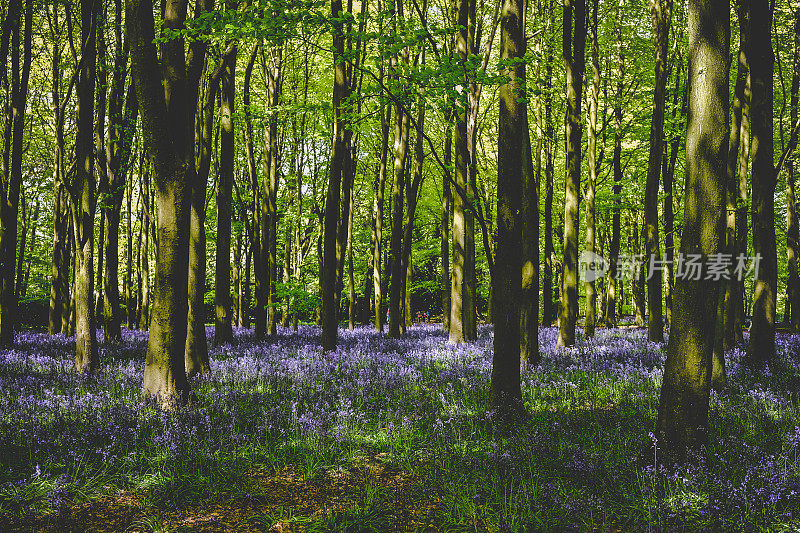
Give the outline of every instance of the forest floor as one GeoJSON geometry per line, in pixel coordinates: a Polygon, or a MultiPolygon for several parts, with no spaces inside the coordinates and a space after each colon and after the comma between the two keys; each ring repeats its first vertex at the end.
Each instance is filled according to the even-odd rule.
{"type": "Polygon", "coordinates": [[[0,531],[379,531],[797,531],[800,524],[800,336],[778,335],[779,361],[768,370],[754,374],[740,365],[744,344],[726,354],[728,387],[712,394],[708,453],[691,463],[667,468],[659,466],[657,441],[653,438],[665,344],[646,342],[646,331],[632,328],[599,329],[594,339],[580,338],[574,349],[555,349],[556,329],[540,328],[541,364],[521,374],[527,419],[513,428],[502,427],[486,409],[491,365],[492,328],[483,326],[476,341],[454,347],[436,324],[418,324],[401,340],[389,339],[366,327],[340,331],[340,349],[327,355],[318,348],[318,327],[280,328],[275,338],[256,342],[251,330],[237,329],[234,344],[210,349],[211,372],[192,381],[196,400],[175,412],[165,413],[139,397],[147,332],[125,331],[122,345],[101,344],[101,371],[94,377],[77,376],[71,369],[75,340],[33,332],[18,333],[14,350],[0,351],[0,531]]]}

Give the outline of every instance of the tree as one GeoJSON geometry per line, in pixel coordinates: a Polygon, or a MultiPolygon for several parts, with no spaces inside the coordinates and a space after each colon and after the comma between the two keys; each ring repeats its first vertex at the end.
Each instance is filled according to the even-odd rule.
{"type": "MultiPolygon", "coordinates": [[[[220,124],[221,128],[220,141],[220,168],[217,198],[217,232],[215,290],[215,334],[213,342],[215,346],[229,343],[233,340],[232,325],[231,272],[230,250],[234,171],[234,111],[236,62],[238,47],[232,42],[227,51],[222,72],[220,95],[220,124]]],[[[226,6],[232,8],[231,1],[226,6]]]]}
{"type": "Polygon", "coordinates": [[[75,147],[77,165],[75,177],[70,189],[76,248],[75,306],[76,324],[76,351],[75,366],[78,371],[88,373],[94,372],[99,365],[95,328],[94,295],[94,220],[96,204],[96,186],[93,143],[92,139],[94,118],[96,50],[96,26],[100,4],[99,0],[81,0],[81,40],[83,44],[76,91],[78,99],[77,108],[77,125],[75,147]]]}
{"type": "Polygon", "coordinates": [[[104,182],[106,186],[104,192],[109,196],[102,204],[105,214],[104,287],[103,293],[105,298],[103,306],[105,333],[106,341],[121,342],[122,309],[120,304],[119,283],[119,236],[120,216],[126,185],[126,181],[138,111],[135,90],[131,83],[125,91],[126,68],[128,59],[128,42],[123,43],[122,30],[122,0],[115,0],[115,26],[114,31],[116,52],[109,98],[109,124],[105,147],[106,153],[104,159],[107,163],[107,177],[104,182]]]}
{"type": "Polygon", "coordinates": [[[565,0],[563,12],[563,57],[566,73],[567,108],[565,122],[566,156],[566,174],[563,249],[563,268],[561,286],[561,304],[558,346],[572,346],[575,341],[575,330],[578,312],[578,248],[581,158],[581,138],[582,134],[581,107],[584,66],[586,29],[585,22],[585,0],[565,0]]]}
{"type": "MultiPolygon", "coordinates": [[[[729,0],[715,0],[708,2],[690,0],[688,7],[689,64],[688,69],[688,117],[686,151],[686,182],[684,204],[684,226],[681,244],[681,254],[701,254],[704,263],[723,248],[725,215],[723,202],[726,178],[728,88],[729,0]]],[[[675,288],[673,316],[659,404],[657,435],[659,446],[671,457],[682,459],[691,450],[699,450],[707,443],[709,397],[719,281],[678,277],[675,288]]]]}
{"type": "MultiPolygon", "coordinates": [[[[190,44],[187,62],[188,114],[189,132],[195,140],[191,145],[187,154],[187,181],[190,188],[188,261],[187,266],[187,327],[184,354],[184,367],[188,378],[199,372],[207,372],[210,368],[205,327],[204,301],[206,282],[206,238],[205,229],[206,207],[206,190],[210,168],[214,102],[226,61],[232,58],[227,53],[217,69],[212,74],[207,59],[207,43],[201,39],[196,39],[190,44]]],[[[203,13],[213,11],[214,5],[213,0],[199,0],[195,7],[195,17],[200,17],[203,13]]]]}
{"type": "MultiPolygon", "coordinates": [[[[143,135],[153,165],[155,188],[155,200],[158,204],[156,265],[154,299],[143,381],[143,395],[156,399],[166,409],[188,399],[190,389],[185,370],[186,323],[188,307],[188,255],[191,187],[188,181],[187,170],[191,108],[187,106],[186,65],[183,38],[176,38],[163,43],[161,63],[156,52],[152,0],[126,0],[126,19],[131,48],[132,71],[142,122],[143,135]],[[163,79],[161,64],[166,67],[163,71],[172,74],[163,79]]],[[[173,0],[165,4],[163,27],[178,32],[183,28],[187,9],[186,0],[173,0]]]]}
{"type": "MultiPolygon", "coordinates": [[[[592,84],[591,82],[589,105],[589,125],[587,145],[588,168],[589,172],[585,193],[586,211],[586,232],[585,249],[594,255],[597,246],[596,237],[596,217],[595,198],[598,160],[597,153],[597,117],[599,101],[600,81],[600,66],[598,32],[598,8],[599,0],[593,0],[590,22],[592,84]]],[[[585,282],[586,301],[585,322],[584,332],[587,337],[594,337],[596,317],[596,298],[595,281],[593,277],[585,282]]]]}
{"type": "Polygon", "coordinates": [[[475,20],[475,0],[456,0],[455,7],[458,28],[455,47],[462,72],[459,74],[460,92],[457,103],[453,145],[454,151],[454,177],[453,184],[456,190],[453,196],[453,251],[451,305],[449,338],[451,342],[459,343],[476,339],[475,295],[474,264],[475,260],[474,237],[474,213],[470,205],[475,197],[470,176],[473,163],[469,149],[468,120],[471,116],[471,105],[468,88],[470,84],[467,60],[474,49],[474,37],[470,29],[475,25],[469,23],[475,20]]]}
{"type": "Polygon", "coordinates": [[[661,269],[656,267],[656,261],[661,261],[659,238],[659,227],[658,199],[661,165],[663,154],[663,138],[667,77],[667,60],[669,33],[672,5],[671,0],[650,0],[651,15],[655,45],[655,81],[653,101],[653,109],[650,132],[648,162],[645,193],[646,256],[651,265],[647,273],[648,309],[648,340],[655,342],[663,342],[662,299],[662,282],[661,269]]]}
{"type": "Polygon", "coordinates": [[[4,109],[3,126],[2,180],[0,180],[0,347],[13,345],[17,306],[15,295],[15,264],[20,190],[22,182],[22,168],[24,123],[32,58],[32,33],[33,5],[31,0],[26,0],[24,11],[24,36],[22,52],[22,65],[20,70],[20,29],[23,12],[21,0],[13,0],[9,5],[2,28],[2,39],[0,43],[0,59],[4,65],[11,54],[11,80],[9,84],[7,71],[3,70],[0,79],[0,87],[8,96],[4,109]]]}
{"type": "MultiPolygon", "coordinates": [[[[800,223],[798,219],[797,202],[795,187],[795,167],[793,158],[789,158],[786,163],[787,207],[787,259],[789,274],[789,279],[787,289],[787,308],[791,308],[791,313],[785,316],[785,321],[789,322],[791,331],[796,333],[800,332],[800,276],[798,270],[798,262],[800,258],[800,223]]],[[[792,64],[793,68],[790,102],[790,123],[794,129],[798,119],[798,105],[800,101],[800,8],[795,8],[793,12],[794,26],[794,43],[792,64]]]]}
{"type": "Polygon", "coordinates": [[[530,188],[530,183],[523,186],[525,158],[524,142],[528,142],[527,153],[530,154],[530,145],[525,94],[525,63],[526,42],[524,37],[525,17],[525,0],[504,0],[501,15],[501,71],[508,79],[500,86],[499,97],[497,222],[496,259],[494,275],[493,306],[495,334],[493,344],[494,348],[489,406],[503,414],[518,413],[523,409],[520,385],[520,301],[522,286],[522,232],[525,225],[523,221],[523,191],[530,188]]]}
{"type": "Polygon", "coordinates": [[[331,9],[333,29],[334,69],[333,100],[334,124],[332,150],[328,186],[325,203],[323,247],[323,262],[321,270],[322,306],[322,334],[321,343],[324,350],[334,350],[337,344],[338,334],[338,313],[336,296],[338,263],[341,259],[341,250],[337,249],[337,238],[339,222],[342,176],[349,151],[346,141],[346,122],[344,105],[347,97],[348,85],[343,55],[345,43],[342,0],[331,0],[331,9]]]}
{"type": "Polygon", "coordinates": [[[750,103],[753,165],[752,163],[752,209],[753,249],[755,257],[759,258],[758,273],[755,280],[750,338],[744,363],[752,367],[762,366],[773,359],[775,354],[775,327],[777,280],[777,254],[775,234],[774,195],[777,175],[773,160],[773,75],[774,55],[772,49],[772,11],[770,2],[762,0],[750,0],[748,4],[750,13],[749,57],[751,81],[751,99],[750,103]]]}
{"type": "Polygon", "coordinates": [[[623,115],[622,111],[625,71],[624,55],[622,45],[622,8],[620,4],[617,9],[616,26],[616,49],[617,53],[616,84],[613,109],[615,131],[614,136],[613,163],[613,203],[611,236],[609,246],[609,268],[605,310],[606,314],[605,321],[608,326],[616,326],[617,290],[618,274],[617,265],[620,248],[621,224],[621,199],[623,174],[622,169],[622,155],[623,115]]]}

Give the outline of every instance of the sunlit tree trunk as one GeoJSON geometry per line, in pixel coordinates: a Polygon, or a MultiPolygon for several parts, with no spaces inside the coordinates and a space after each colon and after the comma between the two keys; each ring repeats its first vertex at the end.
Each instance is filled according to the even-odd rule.
{"type": "Polygon", "coordinates": [[[373,218],[372,237],[372,260],[374,293],[375,327],[377,331],[382,332],[384,320],[383,312],[383,293],[382,289],[383,273],[381,268],[382,262],[383,221],[384,217],[384,195],[387,171],[388,148],[389,131],[391,120],[392,106],[386,106],[386,110],[381,109],[381,140],[379,161],[374,182],[373,218]]]}
{"type": "Polygon", "coordinates": [[[79,372],[90,373],[95,371],[99,365],[95,327],[94,300],[94,220],[96,204],[96,185],[93,144],[92,140],[95,96],[96,36],[96,26],[100,4],[99,0],[81,0],[81,27],[82,56],[76,92],[78,97],[75,147],[77,160],[75,180],[72,184],[73,211],[75,223],[76,257],[77,269],[75,291],[76,313],[76,350],[75,367],[79,372]]]}
{"type": "Polygon", "coordinates": [[[622,105],[625,71],[622,37],[621,5],[617,6],[616,37],[617,67],[615,72],[616,82],[616,89],[613,106],[614,124],[613,174],[613,203],[611,236],[609,246],[609,259],[608,284],[606,296],[606,311],[605,322],[610,327],[616,326],[617,320],[617,287],[621,290],[622,284],[618,284],[619,274],[617,268],[620,247],[621,225],[622,164],[621,160],[622,154],[623,120],[622,105]]]}
{"type": "MultiPolygon", "coordinates": [[[[210,366],[205,328],[206,250],[205,220],[206,216],[206,193],[211,157],[211,135],[216,91],[218,87],[218,80],[208,73],[209,66],[206,58],[207,44],[200,39],[190,43],[187,61],[188,118],[187,133],[192,140],[187,155],[188,184],[191,189],[189,212],[189,244],[187,288],[187,326],[184,359],[185,372],[189,378],[200,372],[209,372],[210,366]]],[[[195,7],[195,18],[213,9],[213,2],[209,0],[199,0],[195,7]]],[[[225,60],[232,60],[231,54],[226,54],[222,67],[225,60]]],[[[217,74],[221,76],[224,69],[220,68],[217,74]]]]}
{"type": "MultiPolygon", "coordinates": [[[[126,17],[128,35],[131,41],[132,72],[141,116],[145,141],[152,160],[155,186],[155,200],[158,206],[154,303],[151,319],[143,382],[143,395],[156,399],[165,409],[187,399],[190,391],[185,369],[186,326],[188,307],[188,261],[190,214],[190,187],[187,174],[187,157],[190,152],[189,124],[194,112],[187,104],[187,72],[183,38],[173,39],[161,45],[162,57],[159,61],[154,40],[153,4],[151,0],[127,0],[126,17]],[[171,76],[162,80],[162,63],[171,76]]],[[[163,26],[173,32],[182,29],[186,17],[187,5],[183,0],[172,0],[165,5],[163,26]]]]}
{"type": "Polygon", "coordinates": [[[581,114],[586,29],[585,24],[585,0],[565,0],[563,11],[563,56],[566,74],[567,108],[565,122],[566,156],[566,172],[563,249],[563,263],[561,287],[561,313],[557,346],[572,346],[575,342],[575,331],[578,313],[578,247],[579,225],[581,142],[582,129],[581,114]]]}
{"type": "MultiPolygon", "coordinates": [[[[406,187],[406,163],[409,140],[409,118],[399,100],[395,106],[394,159],[394,178],[391,194],[391,226],[390,249],[391,280],[389,298],[389,309],[388,332],[389,336],[397,338],[401,335],[405,325],[404,308],[404,279],[406,274],[407,266],[403,258],[403,224],[404,202],[406,187]]],[[[407,66],[409,62],[409,49],[404,47],[398,60],[402,66],[407,66]]],[[[403,1],[397,2],[401,19],[403,1]]]]}
{"type": "Polygon", "coordinates": [[[453,256],[449,342],[459,343],[474,339],[473,330],[475,310],[474,277],[474,214],[468,202],[475,202],[472,185],[471,172],[472,163],[469,150],[468,120],[471,116],[471,103],[468,90],[469,86],[466,62],[473,49],[473,37],[469,29],[471,20],[474,20],[474,2],[470,0],[456,0],[455,5],[458,29],[456,36],[456,47],[457,59],[464,70],[460,88],[460,97],[456,103],[453,145],[454,156],[453,199],[453,256]]]}
{"type": "MultiPolygon", "coordinates": [[[[442,319],[442,327],[445,332],[449,332],[450,326],[451,291],[450,260],[450,230],[452,222],[452,195],[450,181],[451,177],[448,169],[443,175],[442,182],[442,209],[440,217],[440,284],[442,319]]],[[[449,169],[452,163],[452,112],[448,112],[446,119],[448,126],[445,134],[444,163],[449,169]]]]}
{"type": "MultiPolygon", "coordinates": [[[[681,254],[702,254],[703,262],[723,249],[725,220],[724,201],[726,176],[728,88],[729,10],[728,0],[690,0],[688,16],[689,39],[688,96],[689,109],[686,148],[686,191],[684,199],[684,225],[681,242],[681,254]]],[[[688,450],[702,451],[708,436],[708,412],[712,357],[720,282],[706,279],[695,280],[680,276],[676,281],[673,318],[661,391],[657,429],[658,446],[671,458],[684,459],[688,450]]]]}
{"type": "MultiPolygon", "coordinates": [[[[599,102],[600,80],[600,69],[597,14],[599,0],[593,0],[590,25],[592,82],[590,88],[588,133],[587,148],[588,152],[587,157],[589,174],[585,192],[586,214],[586,226],[585,249],[593,255],[596,250],[595,190],[597,181],[597,115],[599,102]]],[[[594,277],[590,276],[585,283],[586,303],[584,332],[587,337],[593,337],[596,323],[596,294],[594,277]]]]}
{"type": "Polygon", "coordinates": [[[217,190],[217,230],[215,282],[215,333],[213,342],[215,346],[229,343],[233,340],[232,327],[231,270],[231,260],[230,256],[233,188],[234,174],[234,124],[235,102],[235,77],[237,53],[237,48],[235,44],[228,49],[224,60],[225,64],[220,82],[220,125],[221,129],[220,142],[220,161],[219,180],[217,190]]]}
{"type": "Polygon", "coordinates": [[[325,203],[323,246],[323,258],[321,270],[321,288],[322,296],[321,313],[322,329],[321,344],[324,350],[336,350],[338,338],[338,313],[336,296],[338,263],[341,257],[341,251],[337,250],[337,240],[340,210],[342,176],[349,151],[346,141],[346,119],[344,115],[344,106],[348,91],[348,84],[345,64],[343,60],[345,40],[343,22],[339,20],[343,12],[341,0],[331,0],[331,11],[334,22],[333,33],[333,71],[334,77],[332,102],[334,117],[333,142],[330,164],[328,186],[325,203]]]}
{"type": "Polygon", "coordinates": [[[403,311],[404,307],[403,280],[406,270],[406,264],[403,260],[403,212],[405,193],[405,176],[409,126],[408,116],[398,103],[395,113],[394,170],[394,180],[391,194],[392,206],[391,221],[392,221],[390,246],[391,262],[391,281],[389,299],[389,317],[388,332],[390,337],[400,337],[405,320],[403,311]]]}

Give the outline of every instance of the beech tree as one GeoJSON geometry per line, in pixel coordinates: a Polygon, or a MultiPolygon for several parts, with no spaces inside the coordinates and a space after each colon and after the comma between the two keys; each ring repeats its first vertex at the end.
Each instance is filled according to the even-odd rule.
{"type": "MultiPolygon", "coordinates": [[[[688,7],[688,33],[689,43],[688,66],[688,116],[686,150],[686,180],[684,204],[684,225],[680,250],[683,255],[700,254],[704,262],[723,248],[725,220],[724,203],[719,201],[725,197],[728,118],[728,100],[729,0],[715,0],[708,2],[690,0],[688,7]]],[[[673,458],[684,458],[689,451],[700,451],[708,439],[708,413],[718,296],[721,282],[710,279],[690,279],[684,276],[676,279],[671,329],[660,397],[657,428],[658,446],[673,458]]]]}
{"type": "Polygon", "coordinates": [[[566,156],[566,178],[564,215],[563,264],[560,297],[561,301],[558,346],[572,346],[575,342],[575,330],[578,314],[578,248],[582,131],[581,112],[586,34],[585,5],[584,0],[564,0],[563,19],[562,52],[566,73],[567,108],[565,122],[566,156]]]}
{"type": "MultiPolygon", "coordinates": [[[[153,0],[126,0],[126,23],[131,46],[131,65],[142,122],[143,135],[152,161],[155,186],[155,199],[158,208],[154,300],[145,364],[143,390],[144,395],[155,398],[163,406],[169,408],[188,398],[190,391],[185,369],[186,322],[188,307],[188,255],[191,188],[187,177],[187,159],[190,143],[190,118],[193,114],[187,96],[187,77],[184,39],[178,38],[162,43],[160,63],[154,40],[153,0]],[[163,79],[161,62],[172,75],[163,79]]],[[[165,4],[163,26],[174,31],[182,30],[186,18],[187,0],[171,0],[165,4]]]]}

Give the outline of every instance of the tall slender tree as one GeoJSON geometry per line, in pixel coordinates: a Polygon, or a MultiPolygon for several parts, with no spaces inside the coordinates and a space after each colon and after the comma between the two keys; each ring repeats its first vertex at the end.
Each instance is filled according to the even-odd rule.
{"type": "MultiPolygon", "coordinates": [[[[230,343],[233,339],[232,324],[231,274],[231,259],[230,255],[234,170],[234,146],[235,78],[238,49],[237,44],[231,43],[226,52],[220,90],[220,167],[217,191],[217,235],[215,281],[215,327],[214,346],[230,343]]],[[[229,1],[226,6],[231,9],[235,6],[229,1]]]]}
{"type": "Polygon", "coordinates": [[[663,341],[662,293],[662,283],[661,256],[659,238],[659,194],[660,173],[663,154],[663,138],[667,80],[668,76],[667,68],[669,31],[672,7],[672,0],[650,0],[650,6],[655,48],[655,81],[649,143],[649,154],[645,190],[645,207],[646,257],[649,263],[647,274],[648,310],[648,340],[655,342],[663,341]]]}
{"type": "MultiPolygon", "coordinates": [[[[501,13],[501,71],[508,79],[500,86],[499,97],[497,219],[496,260],[494,274],[494,349],[489,403],[492,408],[503,413],[518,413],[523,409],[520,385],[520,303],[523,275],[522,239],[526,223],[522,218],[529,213],[523,211],[524,203],[531,203],[532,168],[527,172],[524,167],[530,158],[530,141],[525,94],[525,63],[521,59],[525,56],[526,42],[524,37],[525,17],[525,0],[504,0],[501,13]],[[528,196],[523,203],[523,192],[528,192],[528,196]]],[[[537,322],[535,313],[532,318],[537,322]]]]}
{"type": "Polygon", "coordinates": [[[567,108],[565,122],[566,156],[566,175],[564,215],[563,260],[561,287],[561,301],[558,346],[572,346],[575,341],[575,331],[578,313],[578,244],[579,224],[581,141],[582,131],[581,112],[585,51],[586,26],[585,13],[585,0],[565,0],[563,11],[563,57],[566,75],[567,108]]]}
{"type": "Polygon", "coordinates": [[[752,367],[762,366],[773,359],[775,354],[775,332],[777,277],[777,251],[776,246],[774,196],[776,181],[776,171],[773,160],[773,78],[774,56],[772,48],[772,4],[767,0],[749,0],[748,5],[750,12],[749,58],[751,82],[751,100],[750,104],[753,164],[752,169],[752,218],[754,254],[758,261],[758,272],[755,280],[750,338],[744,363],[752,367]]]}
{"type": "MultiPolygon", "coordinates": [[[[600,65],[598,31],[598,18],[599,0],[593,0],[589,24],[592,78],[589,96],[589,111],[587,147],[588,152],[587,157],[589,174],[585,191],[586,215],[586,227],[585,250],[594,254],[597,246],[596,237],[596,221],[595,194],[598,170],[597,141],[597,118],[599,102],[600,80],[600,65]]],[[[590,276],[585,282],[586,304],[584,333],[588,337],[594,337],[596,317],[596,293],[594,276],[590,276]]]]}
{"type": "Polygon", "coordinates": [[[81,12],[81,39],[82,45],[77,87],[77,111],[75,151],[77,164],[75,178],[71,185],[72,207],[76,248],[75,310],[76,318],[76,351],[75,366],[78,371],[89,373],[95,371],[99,365],[95,327],[94,296],[94,232],[96,201],[96,186],[93,138],[95,88],[97,19],[101,4],[100,0],[82,0],[80,4],[81,12]]]}
{"type": "MultiPolygon", "coordinates": [[[[681,254],[701,254],[704,262],[722,249],[724,241],[725,209],[723,198],[725,194],[728,117],[729,0],[690,0],[688,7],[689,67],[688,119],[686,149],[686,182],[684,202],[684,227],[681,242],[681,254]]],[[[658,444],[671,458],[682,459],[691,450],[700,451],[708,439],[708,414],[714,332],[716,324],[718,293],[721,283],[712,279],[690,279],[684,276],[676,280],[673,316],[661,391],[657,427],[658,444]]]]}

